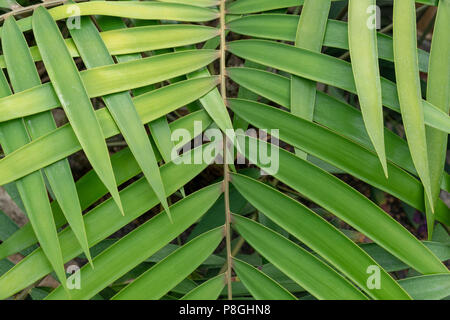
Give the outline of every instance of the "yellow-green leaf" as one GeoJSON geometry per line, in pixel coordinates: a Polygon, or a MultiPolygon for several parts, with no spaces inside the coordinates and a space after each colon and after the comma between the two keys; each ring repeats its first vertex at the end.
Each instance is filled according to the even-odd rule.
{"type": "Polygon", "coordinates": [[[348,26],[349,46],[353,72],[360,105],[366,129],[382,164],[385,175],[388,176],[385,151],[384,136],[382,97],[378,59],[378,55],[376,31],[376,25],[372,25],[370,17],[376,7],[376,0],[350,0],[348,10],[348,26]]]}

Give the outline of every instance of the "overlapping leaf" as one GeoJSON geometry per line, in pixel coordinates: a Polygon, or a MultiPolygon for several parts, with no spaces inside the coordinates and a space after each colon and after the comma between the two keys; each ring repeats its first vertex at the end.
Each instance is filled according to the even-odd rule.
{"type": "MultiPolygon", "coordinates": [[[[82,213],[74,181],[68,160],[64,159],[44,168],[45,175],[60,207],[74,231],[78,240],[89,260],[91,259],[87,242],[85,228],[82,218],[82,213]]],[[[13,18],[9,18],[4,25],[4,35],[2,38],[2,45],[8,70],[9,78],[16,93],[41,84],[39,76],[30,55],[26,41],[13,18]]],[[[56,129],[56,125],[51,112],[44,112],[30,117],[25,120],[26,126],[31,139],[36,139],[56,129]]]]}
{"type": "Polygon", "coordinates": [[[48,13],[43,7],[39,7],[33,14],[33,32],[49,76],[59,100],[62,105],[72,127],[74,132],[88,159],[111,194],[122,213],[124,212],[118,191],[115,184],[115,180],[105,139],[96,115],[76,66],[69,54],[66,46],[56,24],[48,13]]]}

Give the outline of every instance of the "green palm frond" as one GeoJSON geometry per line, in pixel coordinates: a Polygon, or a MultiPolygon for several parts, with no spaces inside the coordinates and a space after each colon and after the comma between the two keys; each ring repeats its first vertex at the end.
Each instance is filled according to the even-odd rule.
{"type": "Polygon", "coordinates": [[[446,170],[447,136],[450,131],[450,57],[447,31],[450,17],[450,0],[393,0],[393,22],[378,30],[369,26],[376,0],[183,0],[40,2],[24,8],[14,1],[1,1],[0,32],[0,182],[24,211],[30,221],[19,228],[0,210],[0,299],[72,299],[143,300],[150,299],[213,300],[217,299],[298,300],[310,299],[377,300],[443,299],[450,296],[450,273],[445,262],[450,259],[450,211],[440,191],[450,192],[449,176],[446,170]],[[435,8],[435,22],[418,38],[417,12],[435,8]],[[45,288],[40,279],[56,275],[57,286],[45,288]],[[75,155],[86,158],[88,167],[78,170],[75,155]],[[64,266],[77,262],[80,269],[70,276],[64,266]],[[426,223],[427,235],[421,234],[420,215],[426,223]],[[6,258],[19,253],[22,260],[11,262],[6,258]],[[72,289],[73,279],[79,279],[79,288],[72,289]],[[68,121],[56,117],[63,112],[68,121]]]}

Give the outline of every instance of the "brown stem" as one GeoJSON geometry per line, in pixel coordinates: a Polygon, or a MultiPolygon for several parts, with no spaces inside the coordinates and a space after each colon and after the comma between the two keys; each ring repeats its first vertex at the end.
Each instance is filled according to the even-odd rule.
{"type": "MultiPolygon", "coordinates": [[[[231,256],[234,257],[237,255],[244,244],[245,243],[245,239],[243,237],[239,237],[239,238],[236,244],[231,253],[231,256]]],[[[221,269],[219,272],[219,274],[221,274],[226,271],[227,267],[227,264],[225,264],[221,269]]],[[[253,219],[254,221],[257,216],[256,214],[251,217],[252,221],[253,219]]]]}
{"type": "MultiPolygon", "coordinates": [[[[225,204],[225,236],[226,240],[227,262],[226,273],[228,300],[232,300],[232,292],[231,281],[232,273],[231,269],[232,263],[231,240],[231,215],[229,197],[229,170],[227,162],[227,138],[224,132],[223,139],[223,147],[224,169],[224,178],[223,185],[225,204]]],[[[221,38],[220,51],[221,55],[220,60],[220,77],[221,81],[220,88],[222,97],[226,105],[227,96],[226,87],[226,80],[225,76],[226,70],[226,61],[225,57],[226,51],[225,16],[225,4],[226,0],[220,0],[220,40],[221,38]]]]}

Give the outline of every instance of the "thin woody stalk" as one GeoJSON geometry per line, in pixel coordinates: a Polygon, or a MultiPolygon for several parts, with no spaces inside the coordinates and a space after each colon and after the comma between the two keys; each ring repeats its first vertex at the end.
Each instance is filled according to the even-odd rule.
{"type": "MultiPolygon", "coordinates": [[[[229,199],[229,169],[227,163],[227,138],[225,134],[223,136],[224,177],[223,183],[225,206],[225,236],[226,240],[227,262],[226,267],[227,265],[226,278],[227,284],[228,300],[232,300],[231,273],[232,258],[231,247],[231,233],[230,229],[231,219],[231,215],[229,199]]],[[[221,54],[220,63],[220,77],[221,83],[220,87],[222,98],[227,106],[226,78],[226,61],[225,57],[226,49],[225,17],[225,0],[221,0],[220,5],[220,43],[220,50],[221,54]]]]}

